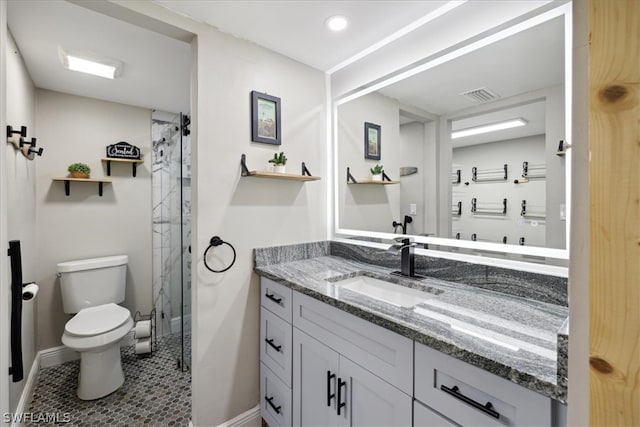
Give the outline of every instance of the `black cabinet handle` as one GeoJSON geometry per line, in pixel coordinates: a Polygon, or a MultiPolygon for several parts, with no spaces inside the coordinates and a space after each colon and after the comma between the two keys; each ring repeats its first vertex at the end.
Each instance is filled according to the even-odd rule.
{"type": "Polygon", "coordinates": [[[341,415],[341,408],[345,407],[346,406],[346,397],[345,395],[345,400],[343,403],[342,400],[342,388],[344,385],[346,390],[346,381],[342,381],[342,379],[338,377],[338,390],[337,403],[338,401],[337,410],[337,416],[341,415]]]}
{"type": "Polygon", "coordinates": [[[265,338],[265,341],[273,348],[277,351],[280,352],[282,347],[281,345],[275,345],[274,343],[274,339],[269,339],[265,338]]]}
{"type": "MultiPolygon", "coordinates": [[[[335,398],[336,397],[335,393],[331,393],[331,380],[333,379],[335,380],[335,374],[331,373],[331,371],[327,369],[327,406],[331,407],[331,400],[335,398]]],[[[334,382],[334,387],[335,385],[335,381],[334,382]]]]}
{"type": "Polygon", "coordinates": [[[466,396],[459,392],[458,386],[454,386],[450,388],[444,385],[441,385],[441,390],[466,403],[476,408],[497,419],[501,418],[500,417],[500,413],[494,410],[491,402],[488,402],[484,405],[466,396]]]}
{"type": "Polygon", "coordinates": [[[274,294],[265,293],[266,298],[267,298],[278,304],[281,304],[282,300],[282,298],[276,298],[274,294]]]}
{"type": "Polygon", "coordinates": [[[265,398],[267,402],[277,414],[280,414],[281,405],[276,407],[273,403],[274,396],[270,397],[269,397],[265,395],[265,398]]]}

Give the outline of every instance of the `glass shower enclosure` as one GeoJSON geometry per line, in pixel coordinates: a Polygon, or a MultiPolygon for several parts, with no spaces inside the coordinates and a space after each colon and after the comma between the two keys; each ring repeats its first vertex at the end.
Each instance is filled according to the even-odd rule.
{"type": "Polygon", "coordinates": [[[189,116],[181,113],[170,113],[156,111],[152,112],[152,144],[153,256],[153,305],[156,311],[156,328],[159,345],[164,345],[176,356],[176,367],[184,371],[189,370],[191,363],[191,267],[190,258],[191,214],[191,177],[189,116]]]}

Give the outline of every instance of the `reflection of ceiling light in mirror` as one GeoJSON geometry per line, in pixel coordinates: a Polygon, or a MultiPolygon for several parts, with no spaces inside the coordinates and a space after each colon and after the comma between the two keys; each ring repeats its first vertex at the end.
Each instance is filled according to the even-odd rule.
{"type": "Polygon", "coordinates": [[[338,32],[344,30],[348,25],[348,20],[343,16],[337,15],[328,18],[325,22],[325,24],[331,31],[338,32]]]}
{"type": "Polygon", "coordinates": [[[512,128],[523,126],[527,124],[527,121],[521,118],[515,119],[489,124],[451,132],[451,138],[455,139],[463,137],[481,134],[512,128]]]}
{"type": "Polygon", "coordinates": [[[122,66],[122,62],[109,59],[97,58],[93,55],[69,54],[59,48],[59,53],[62,64],[69,70],[81,72],[109,79],[113,79],[121,74],[122,66]]]}

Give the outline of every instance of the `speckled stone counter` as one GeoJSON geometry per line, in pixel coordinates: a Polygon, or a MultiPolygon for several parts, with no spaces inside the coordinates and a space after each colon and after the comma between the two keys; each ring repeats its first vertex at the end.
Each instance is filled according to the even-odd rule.
{"type": "MultiPolygon", "coordinates": [[[[393,265],[381,260],[374,264],[335,255],[336,252],[358,251],[357,248],[334,246],[335,241],[314,243],[277,248],[255,249],[255,269],[256,273],[345,311],[542,394],[566,402],[566,383],[559,382],[558,361],[558,331],[568,317],[567,306],[521,297],[517,292],[510,294],[457,282],[430,277],[419,281],[390,275],[399,266],[398,257],[393,265]],[[339,281],[359,275],[365,275],[424,291],[435,296],[413,307],[405,308],[392,305],[366,295],[341,287],[339,281]],[[282,256],[287,251],[289,258],[282,256]]],[[[454,273],[464,278],[464,272],[460,270],[454,273]]],[[[474,272],[475,264],[469,264],[474,272]]]]}

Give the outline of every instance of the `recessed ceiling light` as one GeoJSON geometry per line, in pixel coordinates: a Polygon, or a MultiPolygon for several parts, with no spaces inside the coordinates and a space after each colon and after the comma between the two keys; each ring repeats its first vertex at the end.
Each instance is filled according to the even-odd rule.
{"type": "Polygon", "coordinates": [[[527,124],[527,121],[522,118],[518,118],[516,119],[508,120],[475,127],[455,131],[451,133],[451,138],[455,139],[463,137],[481,134],[507,129],[523,126],[527,124]]]}
{"type": "Polygon", "coordinates": [[[325,24],[331,31],[338,32],[344,30],[348,26],[348,22],[345,16],[336,15],[328,18],[325,22],[325,24]]]}
{"type": "Polygon", "coordinates": [[[59,53],[62,64],[69,70],[81,72],[109,79],[113,79],[121,74],[122,68],[122,62],[105,58],[98,58],[94,55],[76,54],[68,53],[61,49],[59,49],[59,53]]]}

